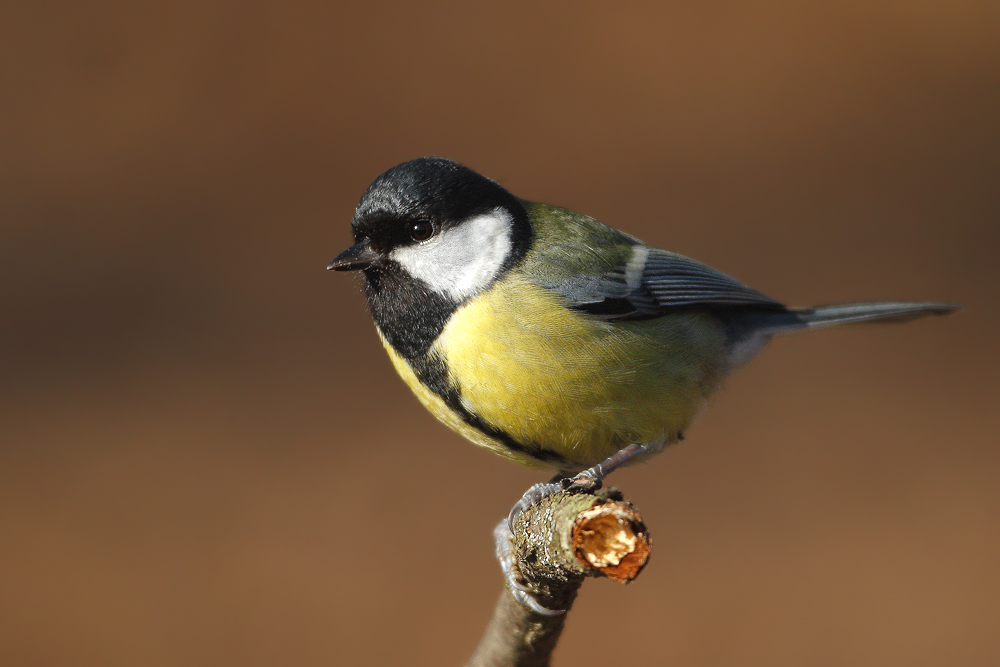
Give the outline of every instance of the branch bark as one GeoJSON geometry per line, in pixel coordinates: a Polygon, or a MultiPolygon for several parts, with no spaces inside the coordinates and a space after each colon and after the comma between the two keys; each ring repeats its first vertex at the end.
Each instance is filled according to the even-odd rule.
{"type": "MultiPolygon", "coordinates": [[[[515,558],[524,582],[536,592],[535,598],[546,608],[569,610],[585,577],[605,576],[621,583],[631,582],[641,571],[650,556],[651,540],[639,513],[614,488],[591,493],[563,491],[548,496],[519,515],[513,525],[515,558]]],[[[547,667],[565,622],[565,615],[545,616],[536,613],[519,603],[505,586],[482,639],[467,667],[547,667]]]]}

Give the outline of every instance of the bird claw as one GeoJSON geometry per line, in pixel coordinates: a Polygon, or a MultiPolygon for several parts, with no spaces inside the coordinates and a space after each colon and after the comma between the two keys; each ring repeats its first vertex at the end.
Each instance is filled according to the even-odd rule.
{"type": "Polygon", "coordinates": [[[544,616],[557,616],[565,613],[566,609],[551,609],[543,605],[536,599],[537,591],[523,582],[514,556],[513,535],[506,518],[500,522],[494,532],[496,547],[496,553],[507,585],[512,595],[517,601],[537,614],[544,616]]]}
{"type": "Polygon", "coordinates": [[[564,478],[559,482],[563,490],[573,493],[592,493],[602,488],[603,480],[598,478],[588,469],[571,478],[564,478]]]}
{"type": "Polygon", "coordinates": [[[507,525],[509,532],[513,531],[514,523],[518,515],[525,510],[535,505],[543,499],[548,496],[563,490],[565,488],[561,483],[567,480],[561,480],[558,482],[538,483],[529,488],[513,506],[508,514],[507,525]]]}
{"type": "Polygon", "coordinates": [[[536,505],[545,497],[561,491],[569,491],[575,493],[585,493],[595,491],[601,487],[601,481],[588,469],[575,476],[544,483],[538,483],[529,488],[513,506],[507,518],[499,523],[495,531],[496,553],[507,585],[513,597],[524,606],[542,616],[556,616],[566,613],[565,609],[549,609],[536,600],[537,591],[524,583],[514,555],[513,538],[513,528],[518,515],[527,509],[536,505]]]}
{"type": "Polygon", "coordinates": [[[521,512],[537,504],[546,497],[561,491],[567,491],[573,493],[592,493],[600,489],[607,474],[649,449],[643,445],[633,444],[617,452],[606,460],[571,477],[535,484],[527,490],[511,509],[507,518],[500,522],[494,532],[496,551],[508,588],[516,600],[536,613],[545,616],[554,616],[562,614],[567,610],[549,609],[536,600],[537,591],[524,583],[514,555],[513,538],[514,523],[521,512]]]}

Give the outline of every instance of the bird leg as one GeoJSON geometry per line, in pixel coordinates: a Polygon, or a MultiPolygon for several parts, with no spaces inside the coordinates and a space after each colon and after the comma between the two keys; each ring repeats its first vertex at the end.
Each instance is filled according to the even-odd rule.
{"type": "Polygon", "coordinates": [[[499,523],[494,532],[496,552],[505,579],[512,596],[522,604],[540,615],[551,616],[562,614],[567,610],[545,608],[535,598],[535,591],[525,583],[517,565],[513,541],[513,529],[517,516],[526,509],[535,505],[547,496],[564,490],[574,493],[591,493],[600,489],[608,474],[650,450],[647,446],[640,444],[631,444],[596,465],[581,472],[573,477],[563,478],[557,476],[548,482],[536,484],[529,488],[513,506],[507,518],[499,523]]]}

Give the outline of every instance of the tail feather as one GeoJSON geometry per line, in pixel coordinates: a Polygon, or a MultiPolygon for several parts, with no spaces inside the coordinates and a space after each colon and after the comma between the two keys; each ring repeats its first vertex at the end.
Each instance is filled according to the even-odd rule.
{"type": "Polygon", "coordinates": [[[861,303],[825,306],[801,309],[791,309],[767,312],[743,313],[726,321],[730,342],[726,358],[729,372],[745,364],[760,352],[768,342],[773,334],[789,333],[833,325],[867,323],[902,322],[930,315],[944,315],[959,309],[960,305],[932,303],[883,302],[879,303],[861,303]]]}
{"type": "Polygon", "coordinates": [[[839,324],[903,322],[931,315],[945,315],[961,308],[955,304],[892,302],[879,302],[821,306],[803,309],[791,309],[786,312],[768,315],[759,330],[762,333],[776,333],[789,332],[806,328],[815,328],[839,324]]]}

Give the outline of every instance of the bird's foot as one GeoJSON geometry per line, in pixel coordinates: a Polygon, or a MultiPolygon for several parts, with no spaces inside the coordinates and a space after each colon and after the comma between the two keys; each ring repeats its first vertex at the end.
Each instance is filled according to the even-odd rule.
{"type": "Polygon", "coordinates": [[[509,533],[513,531],[514,523],[518,515],[525,510],[536,505],[544,498],[557,492],[564,490],[563,482],[571,481],[571,479],[561,479],[556,478],[546,483],[538,483],[530,487],[513,506],[510,511],[507,518],[507,525],[509,533]]]}
{"type": "Polygon", "coordinates": [[[543,616],[557,616],[565,613],[566,609],[551,609],[541,604],[536,598],[537,591],[523,582],[522,576],[517,564],[514,552],[513,535],[507,519],[502,519],[494,531],[496,554],[502,570],[505,581],[512,596],[521,604],[536,613],[543,616]]]}
{"type": "Polygon", "coordinates": [[[561,491],[568,491],[572,493],[592,493],[600,489],[607,475],[638,456],[649,451],[645,445],[633,444],[620,450],[604,461],[569,478],[556,478],[546,483],[538,483],[529,488],[513,506],[507,518],[499,523],[494,533],[497,556],[507,584],[513,596],[523,605],[541,615],[552,616],[562,614],[567,610],[548,609],[535,598],[536,591],[524,583],[515,559],[513,540],[513,528],[518,515],[525,510],[536,505],[545,497],[561,491]]]}
{"type": "Polygon", "coordinates": [[[650,450],[645,444],[631,444],[617,452],[600,463],[579,473],[573,477],[563,478],[556,477],[546,483],[538,483],[529,488],[513,506],[508,516],[508,527],[512,532],[517,516],[526,509],[535,505],[547,496],[560,491],[569,491],[573,493],[591,493],[600,489],[604,480],[610,473],[650,450]]]}

